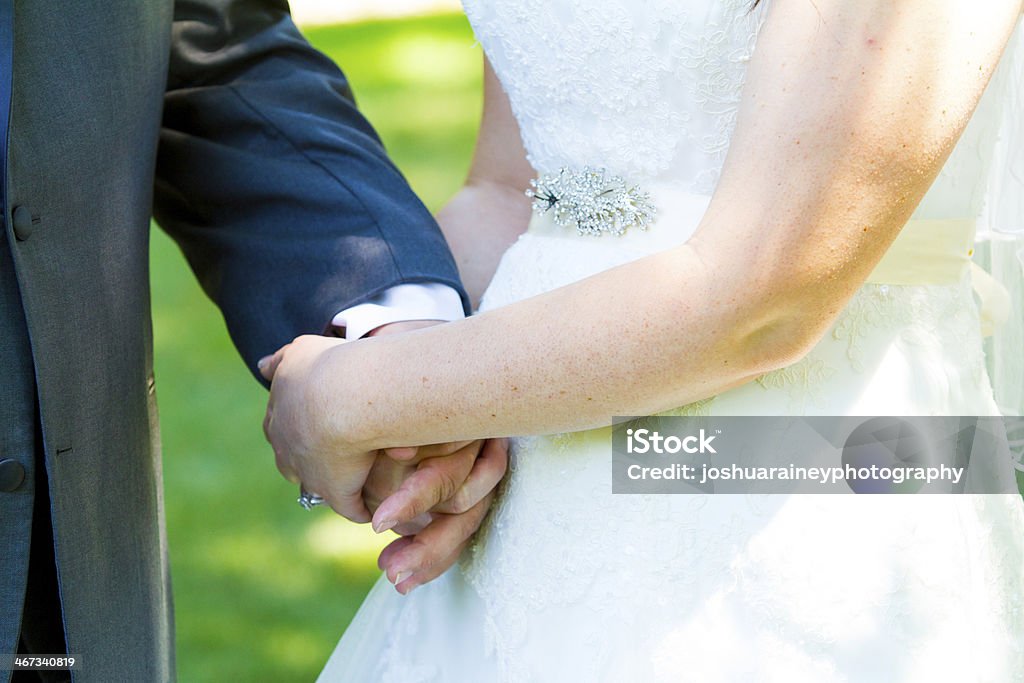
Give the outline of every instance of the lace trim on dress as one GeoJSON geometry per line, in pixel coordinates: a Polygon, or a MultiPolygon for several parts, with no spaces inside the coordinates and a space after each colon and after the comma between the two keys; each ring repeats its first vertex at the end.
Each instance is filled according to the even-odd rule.
{"type": "Polygon", "coordinates": [[[717,183],[736,122],[742,85],[764,15],[765,1],[751,12],[748,0],[724,0],[698,10],[676,0],[654,0],[637,7],[631,0],[605,0],[598,11],[586,0],[522,0],[511,4],[464,0],[465,11],[505,90],[519,125],[529,162],[541,173],[552,173],[563,167],[603,167],[616,174],[641,181],[671,171],[679,189],[709,195],[717,183]]]}

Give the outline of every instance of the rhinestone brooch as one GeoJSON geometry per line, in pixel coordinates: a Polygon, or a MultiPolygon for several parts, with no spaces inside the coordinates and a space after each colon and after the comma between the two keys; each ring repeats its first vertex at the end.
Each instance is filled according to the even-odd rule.
{"type": "Polygon", "coordinates": [[[544,174],[531,182],[531,187],[525,194],[533,199],[532,207],[535,213],[542,214],[552,210],[554,222],[561,226],[574,226],[580,234],[599,235],[603,233],[621,235],[629,228],[645,230],[656,215],[656,208],[650,203],[650,195],[626,184],[621,177],[609,174],[605,169],[593,169],[586,167],[582,171],[566,168],[560,169],[557,174],[544,174]]]}

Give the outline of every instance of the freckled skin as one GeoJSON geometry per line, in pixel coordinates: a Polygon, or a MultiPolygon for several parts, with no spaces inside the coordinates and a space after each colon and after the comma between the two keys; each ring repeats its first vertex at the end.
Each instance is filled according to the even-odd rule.
{"type": "MultiPolygon", "coordinates": [[[[701,225],[688,244],[619,267],[543,295],[466,320],[405,334],[341,345],[329,350],[315,381],[346,387],[346,391],[321,391],[337,403],[323,408],[331,417],[325,435],[341,454],[352,450],[589,428],[608,424],[612,415],[649,414],[702,399],[798,360],[818,341],[887,249],[936,176],[971,115],[1021,10],[1020,0],[862,0],[774,0],[750,62],[738,120],[720,182],[701,225]],[[361,410],[346,399],[353,394],[371,398],[374,410],[361,410]],[[928,49],[883,49],[883,45],[924,46],[928,49]]],[[[514,198],[531,176],[505,96],[488,70],[484,120],[466,195],[460,192],[441,221],[460,265],[481,254],[489,266],[473,276],[484,283],[493,275],[495,244],[506,245],[525,229],[529,211],[525,198],[514,198]]]]}

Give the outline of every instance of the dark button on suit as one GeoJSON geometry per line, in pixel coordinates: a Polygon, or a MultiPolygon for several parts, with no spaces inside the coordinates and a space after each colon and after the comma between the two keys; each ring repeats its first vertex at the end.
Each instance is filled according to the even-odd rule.
{"type": "Polygon", "coordinates": [[[12,492],[16,490],[21,486],[25,479],[26,472],[24,466],[15,460],[9,459],[0,459],[0,492],[12,492]]]}
{"type": "Polygon", "coordinates": [[[34,227],[34,221],[30,211],[26,206],[17,206],[13,212],[12,219],[13,231],[17,241],[27,241],[32,234],[34,227]]]}

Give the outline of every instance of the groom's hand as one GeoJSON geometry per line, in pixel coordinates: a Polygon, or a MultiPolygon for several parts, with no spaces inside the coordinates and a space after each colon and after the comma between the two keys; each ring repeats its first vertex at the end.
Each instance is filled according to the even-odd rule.
{"type": "Polygon", "coordinates": [[[506,439],[491,440],[420,448],[418,455],[431,454],[414,466],[381,458],[376,462],[364,489],[368,507],[374,509],[373,526],[379,532],[390,528],[402,535],[381,552],[378,564],[402,594],[438,577],[455,562],[486,516],[494,496],[494,491],[506,472],[508,443],[506,439]],[[385,497],[374,490],[378,485],[389,486],[399,481],[398,489],[385,497]],[[449,454],[436,455],[452,449],[449,454]],[[383,497],[378,507],[375,502],[383,497]]]}
{"type": "Polygon", "coordinates": [[[507,439],[453,443],[416,449],[389,449],[384,453],[416,451],[419,458],[414,464],[380,456],[374,464],[363,490],[365,503],[373,513],[373,529],[379,533],[390,529],[401,535],[411,535],[419,532],[440,514],[461,515],[471,511],[499,484],[507,469],[507,439]]]}
{"type": "Polygon", "coordinates": [[[483,441],[469,442],[459,442],[429,447],[429,454],[422,458],[415,457],[398,459],[389,456],[392,450],[415,453],[428,451],[428,449],[391,449],[381,451],[371,470],[363,489],[364,502],[371,513],[375,513],[384,501],[395,495],[403,496],[410,501],[431,501],[415,504],[418,512],[374,517],[373,528],[378,534],[391,529],[402,536],[419,532],[430,520],[429,510],[438,500],[452,496],[454,491],[460,488],[468,477],[483,441]],[[434,474],[430,480],[426,479],[426,474],[434,474]],[[412,481],[406,483],[414,475],[412,481]]]}

